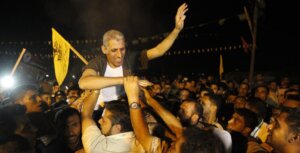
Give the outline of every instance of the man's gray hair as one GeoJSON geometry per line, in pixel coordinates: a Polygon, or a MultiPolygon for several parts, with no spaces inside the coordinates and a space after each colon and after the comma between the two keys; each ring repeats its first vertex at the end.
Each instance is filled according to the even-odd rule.
{"type": "Polygon", "coordinates": [[[105,33],[103,36],[103,45],[106,46],[107,46],[109,41],[111,40],[124,41],[125,43],[125,38],[123,33],[117,30],[113,29],[110,30],[106,32],[105,33]]]}

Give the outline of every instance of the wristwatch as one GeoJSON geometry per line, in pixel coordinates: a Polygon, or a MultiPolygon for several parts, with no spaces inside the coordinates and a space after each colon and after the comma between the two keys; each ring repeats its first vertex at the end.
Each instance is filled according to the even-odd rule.
{"type": "Polygon", "coordinates": [[[133,109],[140,109],[141,107],[141,105],[139,103],[135,102],[134,102],[130,104],[130,108],[133,109]]]}

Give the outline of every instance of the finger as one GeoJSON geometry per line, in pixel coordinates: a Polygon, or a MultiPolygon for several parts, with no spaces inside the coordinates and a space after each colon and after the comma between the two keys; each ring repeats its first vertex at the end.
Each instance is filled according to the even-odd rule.
{"type": "Polygon", "coordinates": [[[180,11],[179,15],[181,16],[185,15],[185,14],[188,10],[188,8],[184,8],[184,9],[180,11]]]}
{"type": "Polygon", "coordinates": [[[178,9],[178,12],[182,12],[184,10],[188,7],[186,3],[182,4],[178,9]]]}

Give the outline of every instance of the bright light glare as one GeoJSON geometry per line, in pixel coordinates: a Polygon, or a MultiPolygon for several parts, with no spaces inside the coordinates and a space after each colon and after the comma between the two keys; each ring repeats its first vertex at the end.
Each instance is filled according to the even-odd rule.
{"type": "Polygon", "coordinates": [[[2,78],[1,81],[1,85],[4,89],[8,89],[13,87],[15,82],[13,78],[9,76],[6,76],[2,78]]]}

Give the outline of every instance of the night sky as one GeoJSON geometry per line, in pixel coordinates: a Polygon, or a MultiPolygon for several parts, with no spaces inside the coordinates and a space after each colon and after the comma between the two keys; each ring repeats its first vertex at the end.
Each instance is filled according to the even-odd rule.
{"type": "MultiPolygon", "coordinates": [[[[0,9],[1,13],[0,36],[0,42],[19,41],[47,41],[51,40],[51,27],[55,27],[67,40],[101,39],[102,34],[108,29],[115,28],[125,33],[128,42],[141,37],[149,37],[155,35],[159,35],[171,31],[174,26],[174,18],[178,6],[185,1],[179,0],[29,0],[25,1],[17,0],[1,1],[0,9]]],[[[252,18],[254,1],[230,0],[211,0],[207,1],[193,0],[188,0],[189,9],[184,30],[182,31],[181,35],[186,37],[177,40],[171,50],[177,51],[178,50],[217,47],[239,43],[241,36],[245,38],[248,43],[251,43],[251,37],[246,20],[238,20],[237,15],[243,13],[243,6],[247,7],[252,18]],[[226,19],[224,23],[220,23],[221,19],[226,19]],[[194,38],[195,34],[198,38],[194,38]]],[[[258,23],[256,65],[256,71],[276,71],[287,70],[296,71],[300,64],[296,54],[299,50],[299,38],[298,33],[296,9],[292,9],[293,4],[285,3],[277,1],[265,0],[258,0],[260,9],[258,23]]],[[[159,67],[163,69],[169,69],[165,66],[161,67],[161,63],[168,64],[181,63],[177,70],[184,70],[188,71],[192,64],[196,64],[205,71],[217,68],[219,62],[216,58],[218,54],[211,56],[208,53],[195,56],[167,56],[152,62],[154,72],[159,67]]],[[[224,53],[225,70],[230,71],[240,70],[245,71],[249,70],[250,53],[246,53],[241,50],[240,51],[224,53]]],[[[150,42],[144,46],[147,47],[153,45],[157,42],[150,42]]],[[[141,48],[136,46],[130,46],[133,48],[141,48]]]]}

